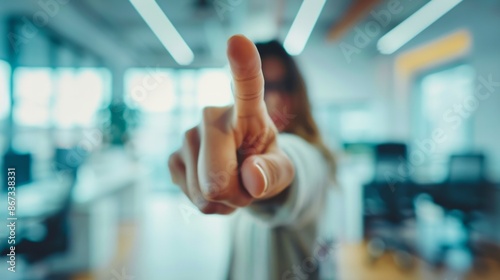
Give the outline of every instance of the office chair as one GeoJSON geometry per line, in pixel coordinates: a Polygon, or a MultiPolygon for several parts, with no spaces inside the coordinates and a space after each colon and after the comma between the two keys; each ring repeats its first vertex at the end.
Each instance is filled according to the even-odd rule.
{"type": "MultiPolygon", "coordinates": [[[[437,202],[445,210],[447,214],[455,216],[460,222],[465,231],[465,238],[461,244],[456,244],[456,246],[463,248],[473,256],[478,256],[482,253],[476,248],[475,248],[471,239],[471,234],[473,230],[472,223],[481,217],[491,203],[488,193],[488,189],[489,183],[486,177],[486,159],[484,154],[478,153],[471,153],[467,154],[458,154],[450,156],[448,168],[448,177],[443,185],[442,191],[437,202]]],[[[444,254],[454,246],[443,245],[441,249],[441,254],[444,254]]],[[[475,257],[475,265],[481,265],[475,257]]]]}
{"type": "Polygon", "coordinates": [[[411,183],[407,174],[400,174],[401,166],[406,164],[407,154],[407,148],[405,144],[401,143],[383,143],[375,146],[375,173],[372,182],[364,186],[364,218],[365,234],[368,239],[368,251],[370,263],[373,263],[386,252],[392,253],[397,265],[403,268],[410,268],[412,264],[412,257],[414,250],[410,244],[403,239],[402,235],[402,231],[405,227],[405,222],[414,216],[413,205],[413,200],[414,196],[411,183]]]}
{"type": "MultiPolygon", "coordinates": [[[[10,151],[3,155],[3,170],[7,170],[9,168],[15,168],[16,186],[18,187],[25,184],[30,183],[32,180],[31,168],[32,162],[32,155],[28,153],[23,154],[12,152],[14,151],[10,151]]],[[[5,180],[3,190],[6,191],[7,189],[7,185],[5,180]]]]}
{"type": "Polygon", "coordinates": [[[56,148],[54,159],[54,171],[69,176],[71,186],[62,206],[57,212],[41,221],[41,226],[46,230],[45,237],[41,240],[34,241],[30,240],[23,240],[19,246],[19,252],[25,254],[26,260],[30,263],[38,262],[57,253],[63,253],[68,249],[69,243],[69,215],[71,208],[71,194],[75,184],[76,178],[77,170],[83,162],[86,155],[74,148],[67,149],[61,148],[56,148]]]}
{"type": "Polygon", "coordinates": [[[441,197],[441,205],[445,208],[451,210],[460,210],[464,212],[470,212],[481,209],[484,204],[484,194],[485,186],[487,183],[485,157],[483,154],[463,154],[461,155],[454,155],[450,156],[448,168],[448,177],[444,185],[443,194],[441,197]]]}
{"type": "MultiPolygon", "coordinates": [[[[69,214],[71,209],[71,193],[74,188],[77,170],[82,163],[85,155],[77,153],[75,149],[63,149],[59,148],[55,150],[55,155],[53,165],[53,171],[69,176],[70,190],[65,198],[61,208],[51,215],[42,219],[36,223],[36,228],[44,234],[35,240],[33,240],[27,236],[19,238],[16,249],[16,253],[22,256],[30,264],[39,263],[56,254],[67,252],[69,246],[70,238],[69,214]]],[[[2,254],[8,252],[4,250],[2,254]]]]}

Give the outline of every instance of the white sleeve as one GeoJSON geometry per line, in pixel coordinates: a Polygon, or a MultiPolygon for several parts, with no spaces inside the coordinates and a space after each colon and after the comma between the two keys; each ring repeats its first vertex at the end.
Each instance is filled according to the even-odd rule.
{"type": "Polygon", "coordinates": [[[320,151],[315,147],[299,137],[291,134],[279,134],[278,141],[280,147],[289,157],[293,163],[295,168],[295,177],[280,202],[269,203],[268,201],[256,202],[245,208],[249,213],[260,221],[270,226],[278,226],[291,225],[299,227],[320,215],[324,204],[324,200],[328,182],[327,163],[320,151]]]}

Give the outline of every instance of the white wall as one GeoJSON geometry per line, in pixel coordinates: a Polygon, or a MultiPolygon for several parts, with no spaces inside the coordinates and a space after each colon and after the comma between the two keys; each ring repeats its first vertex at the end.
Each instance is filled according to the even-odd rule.
{"type": "MultiPolygon", "coordinates": [[[[376,54],[374,49],[375,41],[351,57],[350,62],[343,54],[338,43],[327,44],[324,38],[316,37],[311,38],[304,52],[298,59],[306,78],[315,107],[333,105],[334,111],[340,105],[355,104],[361,102],[368,103],[373,116],[372,140],[400,140],[412,142],[411,107],[409,103],[411,92],[411,86],[402,92],[395,88],[395,81],[398,77],[393,65],[398,55],[461,29],[467,29],[471,33],[473,42],[471,51],[463,58],[474,67],[478,77],[486,78],[491,74],[494,81],[500,81],[500,22],[498,11],[499,5],[494,1],[480,1],[466,0],[413,39],[394,55],[389,56],[376,54]]],[[[486,100],[481,102],[472,117],[472,140],[475,148],[483,150],[489,156],[491,170],[490,174],[495,180],[500,181],[500,101],[500,87],[486,100]]],[[[340,41],[351,42],[352,34],[340,41]]]]}
{"type": "MultiPolygon", "coordinates": [[[[370,112],[373,117],[366,133],[367,137],[366,141],[380,141],[385,139],[388,132],[388,123],[384,120],[390,92],[387,87],[391,84],[383,81],[392,79],[389,65],[386,58],[373,58],[369,50],[364,50],[350,58],[344,56],[338,44],[326,42],[324,37],[312,37],[308,43],[303,53],[296,59],[307,83],[313,108],[330,108],[338,118],[340,110],[347,108],[356,108],[361,106],[370,112]]],[[[332,119],[323,130],[333,130],[338,132],[338,126],[350,124],[339,123],[340,119],[332,119]]],[[[338,142],[340,139],[328,139],[329,142],[338,142]]],[[[318,32],[321,36],[325,34],[318,32]]]]}
{"type": "MultiPolygon", "coordinates": [[[[411,108],[410,99],[411,87],[402,92],[397,92],[395,87],[397,76],[394,67],[396,55],[408,51],[460,29],[468,29],[472,36],[473,44],[470,53],[463,59],[475,68],[477,76],[487,78],[491,74],[494,81],[500,82],[500,18],[498,14],[499,5],[497,1],[480,1],[466,0],[411,41],[395,55],[389,56],[374,54],[373,45],[363,49],[349,64],[337,44],[326,44],[323,38],[312,38],[313,44],[309,43],[304,52],[298,59],[308,83],[314,106],[319,106],[347,104],[362,101],[367,102],[374,116],[373,136],[375,140],[400,140],[413,142],[410,111],[402,108],[411,108]]],[[[474,148],[484,151],[488,156],[490,167],[490,177],[500,183],[500,87],[497,87],[487,100],[482,101],[472,115],[472,140],[474,148]]],[[[490,228],[491,234],[499,238],[498,229],[490,228]]],[[[498,220],[498,210],[491,218],[493,223],[498,220]]]]}
{"type": "MultiPolygon", "coordinates": [[[[463,58],[474,67],[478,78],[492,76],[494,81],[500,82],[500,33],[500,21],[497,10],[493,8],[494,1],[474,1],[466,0],[408,43],[399,53],[407,51],[443,36],[464,28],[471,33],[473,42],[471,52],[463,58]]],[[[473,112],[472,119],[473,144],[475,148],[483,150],[489,155],[491,170],[490,175],[496,180],[500,181],[500,126],[498,122],[500,118],[500,87],[497,87],[488,99],[480,102],[479,107],[473,112]]],[[[410,95],[410,88],[403,94],[410,95]]],[[[401,93],[392,92],[394,96],[401,93]]],[[[395,125],[391,129],[398,129],[395,125]]],[[[394,104],[395,107],[403,104],[394,104]]],[[[411,131],[406,129],[405,134],[411,131]]],[[[475,85],[480,85],[478,80],[475,85]]],[[[397,131],[391,132],[398,135],[397,131]]],[[[397,113],[396,108],[392,110],[397,113]]],[[[409,123],[407,127],[412,127],[409,123]]]]}
{"type": "MultiPolygon", "coordinates": [[[[474,115],[473,121],[474,145],[477,148],[483,149],[489,157],[491,167],[490,174],[493,179],[500,182],[500,95],[500,87],[495,87],[493,92],[489,98],[480,102],[479,106],[474,115]]],[[[478,76],[487,77],[492,75],[495,82],[500,83],[500,52],[479,53],[475,53],[471,63],[476,69],[478,76]]]]}

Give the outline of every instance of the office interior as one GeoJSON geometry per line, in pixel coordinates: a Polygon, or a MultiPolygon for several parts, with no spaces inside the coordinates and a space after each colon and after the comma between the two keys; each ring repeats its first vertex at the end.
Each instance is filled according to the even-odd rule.
{"type": "Polygon", "coordinates": [[[162,0],[36,0],[0,1],[0,102],[1,206],[2,220],[8,224],[8,167],[16,166],[16,273],[9,272],[9,232],[4,225],[0,233],[0,279],[224,279],[230,255],[230,230],[233,216],[202,215],[171,180],[167,165],[168,156],[181,146],[183,133],[200,121],[202,107],[232,104],[231,80],[226,55],[226,41],[232,34],[243,34],[256,42],[278,39],[295,58],[305,78],[315,117],[327,146],[334,152],[338,166],[336,183],[330,191],[318,242],[325,246],[329,256],[321,264],[330,279],[498,279],[500,272],[500,45],[500,1],[490,0],[289,0],[190,0],[184,1],[162,0]]]}

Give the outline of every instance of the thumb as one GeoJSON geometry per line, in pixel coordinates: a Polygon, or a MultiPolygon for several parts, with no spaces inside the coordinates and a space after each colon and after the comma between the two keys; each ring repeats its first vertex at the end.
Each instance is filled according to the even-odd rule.
{"type": "Polygon", "coordinates": [[[269,198],[279,194],[290,185],[294,178],[295,171],[292,162],[284,152],[280,150],[278,150],[264,154],[251,156],[245,159],[242,165],[241,170],[242,181],[245,188],[253,198],[269,198]]]}

